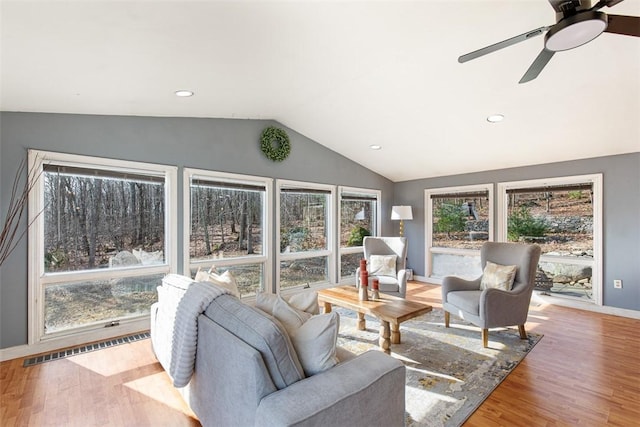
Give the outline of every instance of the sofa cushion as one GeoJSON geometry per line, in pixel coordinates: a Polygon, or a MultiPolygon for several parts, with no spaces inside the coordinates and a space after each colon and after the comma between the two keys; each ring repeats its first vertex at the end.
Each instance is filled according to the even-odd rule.
{"type": "Polygon", "coordinates": [[[281,297],[278,298],[274,306],[272,315],[281,322],[289,334],[290,336],[307,321],[313,316],[311,314],[296,308],[291,305],[281,297]]]}
{"type": "MultiPolygon", "coordinates": [[[[319,309],[317,292],[313,291],[302,292],[296,293],[284,299],[292,306],[307,313],[314,314],[319,314],[319,309]]],[[[261,292],[256,293],[256,307],[269,314],[273,315],[275,304],[282,297],[274,293],[261,292]]]]}
{"type": "Polygon", "coordinates": [[[379,281],[379,290],[382,292],[399,292],[399,283],[396,277],[384,276],[370,276],[370,278],[377,278],[379,281]]]}
{"type": "Polygon", "coordinates": [[[260,352],[271,377],[277,388],[282,389],[306,377],[292,343],[285,329],[276,319],[260,310],[245,304],[231,295],[224,295],[215,299],[205,311],[206,316],[260,352]]]}
{"type": "Polygon", "coordinates": [[[336,312],[314,315],[291,334],[291,338],[306,376],[311,376],[319,373],[331,368],[339,363],[336,349],[339,326],[339,316],[336,312]]]}
{"type": "Polygon", "coordinates": [[[313,291],[307,291],[303,292],[296,293],[286,298],[287,302],[294,307],[301,310],[314,315],[319,314],[319,310],[318,297],[317,292],[313,291]]]}
{"type": "Polygon", "coordinates": [[[475,290],[471,291],[459,291],[449,292],[447,295],[447,302],[452,305],[466,312],[479,316],[479,310],[480,294],[483,292],[479,290],[475,290]]]}
{"type": "Polygon", "coordinates": [[[290,337],[306,376],[311,376],[335,366],[338,362],[336,355],[337,338],[339,326],[339,315],[334,312],[320,315],[313,315],[294,307],[279,296],[273,308],[273,316],[284,325],[290,337]]]}
{"type": "Polygon", "coordinates": [[[517,269],[517,265],[500,265],[487,261],[483,273],[480,286],[481,290],[492,288],[508,291],[511,291],[517,269]]]}
{"type": "Polygon", "coordinates": [[[229,270],[228,270],[221,274],[214,270],[204,271],[198,270],[195,276],[195,281],[202,282],[209,282],[215,284],[224,288],[230,291],[234,295],[240,299],[240,295],[235,278],[233,276],[229,270]]]}
{"type": "Polygon", "coordinates": [[[396,263],[397,255],[371,255],[369,258],[369,266],[368,270],[370,275],[385,276],[390,276],[394,277],[397,275],[396,270],[396,263]]]}

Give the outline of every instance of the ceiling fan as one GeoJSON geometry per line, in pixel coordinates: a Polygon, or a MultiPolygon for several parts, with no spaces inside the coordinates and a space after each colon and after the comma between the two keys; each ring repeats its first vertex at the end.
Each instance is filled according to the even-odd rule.
{"type": "Polygon", "coordinates": [[[556,12],[556,25],[544,26],[458,57],[458,63],[466,62],[545,33],[544,47],[519,82],[524,83],[535,79],[547,64],[556,52],[572,49],[587,43],[594,39],[603,32],[640,37],[640,17],[607,14],[598,10],[606,6],[610,8],[624,0],[600,0],[593,7],[590,0],[548,0],[551,5],[556,12]]]}

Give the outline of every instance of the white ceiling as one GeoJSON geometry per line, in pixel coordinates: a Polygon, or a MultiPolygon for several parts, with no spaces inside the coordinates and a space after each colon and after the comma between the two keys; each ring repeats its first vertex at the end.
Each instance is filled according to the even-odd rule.
{"type": "MultiPolygon", "coordinates": [[[[514,1],[331,1],[251,1],[1,1],[1,110],[16,111],[127,115],[273,119],[394,181],[398,181],[640,151],[640,38],[606,34],[577,49],[556,54],[537,80],[519,86],[518,81],[543,46],[542,36],[464,64],[457,63],[457,56],[556,21],[554,11],[546,0],[514,1]],[[492,113],[503,113],[507,118],[500,124],[488,124],[485,119],[492,113]],[[187,88],[196,92],[193,98],[176,98],[173,91],[187,88]],[[383,145],[382,151],[369,150],[370,144],[383,145]]],[[[606,13],[640,16],[640,0],[627,0],[611,9],[603,9],[606,13]]]]}

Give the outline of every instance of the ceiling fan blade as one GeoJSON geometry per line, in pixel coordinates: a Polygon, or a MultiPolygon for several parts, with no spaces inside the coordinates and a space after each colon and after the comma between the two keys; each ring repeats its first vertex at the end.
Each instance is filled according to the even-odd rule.
{"type": "Polygon", "coordinates": [[[620,3],[625,0],[604,0],[605,3],[607,7],[612,7],[619,3],[620,3]]]}
{"type": "Polygon", "coordinates": [[[550,26],[544,26],[536,29],[508,39],[463,55],[458,58],[458,63],[463,63],[488,54],[534,37],[542,34],[552,27],[550,26]]]}
{"type": "Polygon", "coordinates": [[[599,0],[596,4],[591,7],[590,10],[598,10],[606,6],[610,8],[623,1],[625,0],[599,0]]]}
{"type": "Polygon", "coordinates": [[[631,16],[615,15],[607,14],[608,18],[608,25],[604,32],[619,34],[631,36],[640,37],[640,17],[631,16]]]}
{"type": "Polygon", "coordinates": [[[547,64],[553,56],[555,52],[545,49],[543,49],[531,65],[519,82],[520,84],[528,82],[536,78],[547,64]]]}
{"type": "Polygon", "coordinates": [[[581,4],[580,0],[548,0],[554,10],[558,13],[564,12],[572,9],[576,9],[581,4]]]}

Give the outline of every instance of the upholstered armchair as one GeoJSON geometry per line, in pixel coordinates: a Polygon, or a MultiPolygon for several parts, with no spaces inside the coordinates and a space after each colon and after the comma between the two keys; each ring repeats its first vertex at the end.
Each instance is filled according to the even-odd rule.
{"type": "Polygon", "coordinates": [[[484,274],[474,280],[467,280],[453,276],[444,277],[442,285],[442,302],[445,313],[445,327],[449,327],[451,313],[482,328],[482,339],[484,348],[488,346],[488,329],[496,327],[518,326],[521,340],[527,338],[525,327],[531,297],[535,282],[535,276],[541,251],[539,245],[512,243],[485,242],[481,249],[481,266],[484,274]]]}
{"type": "MultiPolygon", "coordinates": [[[[407,237],[374,237],[368,236],[363,239],[364,256],[367,261],[367,268],[370,279],[376,278],[379,282],[379,290],[384,293],[403,298],[405,298],[407,280],[406,271],[407,237]]],[[[357,286],[360,286],[360,270],[358,267],[356,274],[357,286]]]]}

